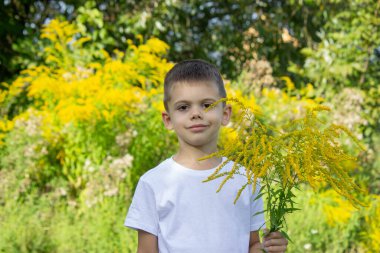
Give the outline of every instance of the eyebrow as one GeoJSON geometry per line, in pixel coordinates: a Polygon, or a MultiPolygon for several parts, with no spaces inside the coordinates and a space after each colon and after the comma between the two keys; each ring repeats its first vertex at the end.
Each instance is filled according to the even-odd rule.
{"type": "MultiPolygon", "coordinates": [[[[175,102],[174,105],[177,105],[183,103],[191,103],[190,101],[186,100],[182,100],[175,102]]],[[[213,98],[209,97],[211,98],[205,98],[201,100],[201,102],[208,101],[217,101],[217,99],[213,98]]]]}

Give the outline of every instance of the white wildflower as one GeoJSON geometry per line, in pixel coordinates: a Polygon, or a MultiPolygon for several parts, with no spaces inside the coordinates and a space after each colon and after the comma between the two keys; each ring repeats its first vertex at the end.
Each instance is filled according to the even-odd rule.
{"type": "Polygon", "coordinates": [[[124,157],[115,159],[110,165],[110,169],[116,170],[120,169],[124,169],[130,167],[131,167],[133,159],[133,158],[130,154],[126,154],[124,157]]]}
{"type": "Polygon", "coordinates": [[[63,188],[61,186],[58,190],[59,194],[62,196],[66,196],[67,195],[67,191],[63,188]]]}
{"type": "Polygon", "coordinates": [[[309,243],[305,244],[304,245],[304,249],[307,250],[311,250],[312,249],[312,245],[309,243]]]}
{"type": "Polygon", "coordinates": [[[88,159],[86,159],[84,166],[84,170],[90,172],[96,171],[94,170],[96,169],[92,166],[90,165],[92,165],[90,160],[88,159]]]}
{"type": "Polygon", "coordinates": [[[109,197],[117,195],[118,191],[118,190],[115,186],[115,188],[110,189],[104,192],[104,195],[109,197]]]}

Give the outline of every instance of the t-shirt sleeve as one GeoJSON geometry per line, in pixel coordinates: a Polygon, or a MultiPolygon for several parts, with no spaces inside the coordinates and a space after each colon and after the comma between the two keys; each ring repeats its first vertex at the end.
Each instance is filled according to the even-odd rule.
{"type": "Polygon", "coordinates": [[[145,182],[140,178],[133,197],[132,202],[129,208],[124,224],[126,226],[133,229],[138,230],[138,229],[143,230],[157,236],[158,234],[158,215],[156,209],[156,205],[155,196],[153,190],[150,185],[145,182]]]}
{"type": "MultiPolygon", "coordinates": [[[[259,182],[256,186],[255,192],[251,196],[251,218],[250,231],[256,231],[265,228],[265,221],[263,209],[263,201],[261,197],[257,199],[254,199],[258,196],[260,189],[260,185],[259,182]]],[[[250,185],[249,188],[252,193],[252,185],[250,185]]]]}

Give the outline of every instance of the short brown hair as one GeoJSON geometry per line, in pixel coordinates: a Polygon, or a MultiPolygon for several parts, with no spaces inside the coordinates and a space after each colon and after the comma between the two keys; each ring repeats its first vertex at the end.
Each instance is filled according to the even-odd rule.
{"type": "Polygon", "coordinates": [[[166,75],[164,82],[164,105],[167,112],[168,110],[168,102],[170,99],[170,89],[174,83],[183,81],[187,82],[192,81],[213,81],[216,83],[219,93],[222,98],[226,98],[226,92],[223,80],[217,68],[213,65],[203,60],[197,59],[193,59],[191,60],[187,60],[177,63],[166,75]]]}

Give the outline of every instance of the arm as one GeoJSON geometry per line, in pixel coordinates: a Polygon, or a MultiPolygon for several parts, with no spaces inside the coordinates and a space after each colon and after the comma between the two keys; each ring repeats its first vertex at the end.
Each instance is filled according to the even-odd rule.
{"type": "Polygon", "coordinates": [[[263,253],[262,249],[265,249],[264,253],[265,252],[271,253],[271,252],[275,253],[276,252],[281,253],[286,251],[288,242],[286,238],[284,238],[282,234],[279,232],[274,232],[270,233],[264,237],[264,240],[263,245],[260,241],[258,231],[251,231],[250,236],[249,249],[249,253],[263,253]]]}
{"type": "Polygon", "coordinates": [[[156,236],[152,234],[142,230],[138,230],[138,244],[137,253],[158,253],[158,241],[156,236]]]}
{"type": "Polygon", "coordinates": [[[250,234],[249,249],[249,253],[262,253],[262,244],[260,243],[260,239],[258,231],[251,231],[250,234]]]}

